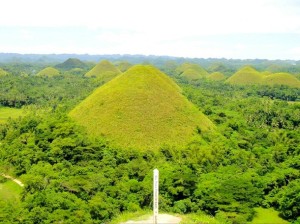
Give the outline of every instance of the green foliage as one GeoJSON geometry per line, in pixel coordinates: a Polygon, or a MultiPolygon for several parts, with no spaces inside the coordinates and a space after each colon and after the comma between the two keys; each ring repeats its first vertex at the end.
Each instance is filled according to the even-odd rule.
{"type": "Polygon", "coordinates": [[[189,142],[198,126],[203,132],[213,128],[213,124],[193,105],[179,92],[180,88],[168,77],[157,69],[151,66],[134,66],[125,73],[105,85],[102,86],[75,108],[70,114],[78,123],[86,127],[88,132],[94,136],[99,136],[103,135],[114,144],[127,148],[134,147],[141,149],[156,149],[165,144],[182,146],[189,142]]]}

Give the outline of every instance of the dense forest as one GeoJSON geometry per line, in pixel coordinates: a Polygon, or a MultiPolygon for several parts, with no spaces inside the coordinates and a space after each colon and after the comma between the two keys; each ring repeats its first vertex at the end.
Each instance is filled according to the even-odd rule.
{"type": "MultiPolygon", "coordinates": [[[[12,108],[22,110],[22,116],[7,119],[0,124],[0,173],[17,177],[25,184],[17,201],[0,199],[0,223],[107,223],[123,212],[132,212],[152,209],[152,170],[157,167],[160,172],[160,209],[165,212],[185,214],[208,214],[215,217],[217,223],[250,223],[256,215],[256,208],[274,208],[285,223],[300,223],[300,88],[291,87],[284,85],[233,85],[222,80],[216,81],[203,77],[196,80],[190,80],[184,77],[178,67],[189,59],[156,59],[142,57],[140,63],[148,64],[152,63],[174,80],[181,88],[183,95],[214,123],[216,132],[204,132],[200,129],[195,130],[194,138],[185,146],[173,146],[163,145],[157,150],[140,150],[136,148],[128,149],[112,145],[105,136],[91,137],[86,129],[78,124],[69,116],[69,112],[84,99],[105,82],[98,77],[88,77],[84,75],[97,63],[89,61],[79,69],[76,63],[66,68],[56,61],[24,62],[3,61],[1,67],[8,73],[0,77],[0,115],[3,108],[12,108]],[[37,76],[38,72],[48,66],[54,66],[60,73],[54,76],[37,76]]],[[[207,73],[222,72],[226,77],[230,77],[242,66],[251,64],[260,72],[267,70],[271,72],[288,72],[294,77],[299,78],[300,70],[299,62],[273,61],[246,61],[208,60],[192,59],[188,62],[203,66],[207,73]]],[[[0,182],[4,183],[7,179],[0,176],[0,182]]],[[[113,62],[117,67],[120,57],[113,62]]],[[[132,65],[136,62],[128,60],[132,65]]]]}

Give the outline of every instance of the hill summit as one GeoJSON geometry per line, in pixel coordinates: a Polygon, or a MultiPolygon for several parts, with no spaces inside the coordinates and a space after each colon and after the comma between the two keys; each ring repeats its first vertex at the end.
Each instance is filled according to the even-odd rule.
{"type": "Polygon", "coordinates": [[[180,76],[182,77],[189,81],[196,81],[203,78],[207,77],[209,75],[207,71],[199,65],[197,64],[187,63],[183,63],[183,64],[176,68],[176,73],[181,75],[180,76]]]}
{"type": "Polygon", "coordinates": [[[182,146],[188,143],[196,132],[209,130],[214,128],[213,123],[182,95],[180,87],[166,75],[154,67],[149,65],[137,65],[132,67],[124,73],[97,89],[89,96],[70,112],[70,116],[75,119],[78,123],[86,127],[90,135],[95,136],[105,136],[112,144],[126,148],[151,149],[157,149],[163,145],[182,146]]]}
{"type": "Polygon", "coordinates": [[[117,68],[110,62],[106,60],[103,60],[100,62],[88,72],[84,75],[87,77],[94,77],[104,82],[104,83],[109,81],[120,74],[121,74],[121,71],[117,68]]]}

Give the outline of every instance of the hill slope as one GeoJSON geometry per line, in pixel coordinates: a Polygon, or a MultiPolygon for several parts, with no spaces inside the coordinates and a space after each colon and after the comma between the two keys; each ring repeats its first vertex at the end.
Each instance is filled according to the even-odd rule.
{"type": "Polygon", "coordinates": [[[285,85],[287,86],[300,88],[300,82],[297,78],[292,75],[288,73],[274,73],[276,74],[271,74],[265,77],[264,78],[263,83],[267,85],[285,85]]]}
{"type": "Polygon", "coordinates": [[[214,127],[213,123],[205,116],[191,103],[181,94],[179,86],[163,73],[152,66],[140,65],[132,67],[126,72],[100,87],[69,113],[80,124],[86,127],[88,132],[94,136],[106,136],[113,144],[127,148],[135,147],[141,149],[157,149],[164,144],[182,146],[189,142],[198,128],[198,130],[205,131],[214,127]]]}
{"type": "Polygon", "coordinates": [[[263,75],[252,67],[250,66],[244,66],[234,74],[225,81],[231,84],[244,85],[258,84],[261,84],[263,80],[263,75]]]}
{"type": "Polygon", "coordinates": [[[215,72],[211,73],[209,76],[208,74],[208,79],[214,81],[220,81],[226,79],[226,78],[224,74],[220,72],[215,72]]]}
{"type": "Polygon", "coordinates": [[[38,73],[37,76],[44,76],[49,77],[58,76],[60,73],[58,70],[52,67],[47,67],[45,68],[38,73]]]}
{"type": "Polygon", "coordinates": [[[109,81],[120,74],[121,74],[121,71],[117,68],[110,62],[106,60],[104,60],[100,62],[93,68],[88,72],[84,75],[87,77],[94,77],[104,82],[104,83],[109,81]]]}

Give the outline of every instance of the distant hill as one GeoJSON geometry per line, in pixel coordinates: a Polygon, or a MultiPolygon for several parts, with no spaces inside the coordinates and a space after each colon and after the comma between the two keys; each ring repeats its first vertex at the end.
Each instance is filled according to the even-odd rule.
{"type": "Polygon", "coordinates": [[[241,85],[247,85],[258,84],[262,84],[263,79],[263,75],[258,71],[252,67],[250,66],[244,66],[230,77],[226,80],[227,83],[241,85]]]}
{"type": "Polygon", "coordinates": [[[215,81],[221,81],[226,79],[225,75],[223,73],[219,72],[214,72],[210,74],[209,74],[207,78],[210,80],[215,81]]]}
{"type": "Polygon", "coordinates": [[[76,58],[70,58],[68,59],[62,63],[55,66],[58,69],[65,70],[69,70],[77,68],[79,68],[83,69],[87,67],[87,65],[83,62],[80,60],[76,58]]]}
{"type": "Polygon", "coordinates": [[[60,73],[58,70],[52,67],[47,67],[45,68],[38,73],[37,76],[41,76],[50,77],[58,76],[60,73]]]}
{"type": "Polygon", "coordinates": [[[133,66],[132,64],[126,61],[123,61],[115,63],[116,67],[122,72],[124,72],[128,70],[129,68],[133,66]]]}
{"type": "Polygon", "coordinates": [[[176,73],[182,77],[188,80],[189,81],[194,81],[207,77],[209,74],[206,70],[199,65],[198,64],[188,63],[184,63],[182,64],[176,68],[176,73]]]}
{"type": "Polygon", "coordinates": [[[103,60],[99,63],[84,75],[87,77],[92,77],[96,78],[105,83],[109,81],[120,74],[121,74],[121,71],[117,68],[110,62],[106,60],[103,60]]]}
{"type": "Polygon", "coordinates": [[[0,77],[8,75],[8,72],[7,72],[1,68],[0,69],[0,77]]]}
{"type": "Polygon", "coordinates": [[[149,65],[137,65],[132,67],[126,72],[120,75],[97,89],[74,109],[70,112],[70,116],[75,119],[78,123],[86,127],[88,132],[92,136],[104,136],[114,145],[128,148],[132,147],[145,150],[148,149],[157,149],[163,145],[171,145],[182,146],[188,143],[196,132],[206,131],[214,128],[213,123],[182,95],[180,87],[166,75],[154,67],[149,65]]]}
{"type": "Polygon", "coordinates": [[[267,85],[285,85],[287,86],[300,88],[300,81],[294,76],[288,73],[274,73],[276,74],[271,74],[265,77],[263,83],[267,85]]]}
{"type": "Polygon", "coordinates": [[[288,73],[274,73],[274,74],[269,71],[266,71],[260,72],[254,69],[253,67],[249,66],[245,66],[239,70],[234,74],[226,80],[226,82],[235,85],[251,85],[255,84],[264,85],[283,85],[287,86],[300,88],[300,81],[294,76],[288,73]]]}

